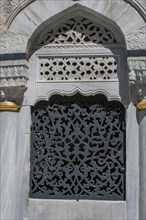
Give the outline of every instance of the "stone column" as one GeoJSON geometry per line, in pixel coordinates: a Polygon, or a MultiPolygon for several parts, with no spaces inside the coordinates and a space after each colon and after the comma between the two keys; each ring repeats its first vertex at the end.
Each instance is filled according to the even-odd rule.
{"type": "Polygon", "coordinates": [[[0,158],[0,174],[1,202],[1,206],[0,219],[8,220],[16,219],[16,209],[18,189],[17,182],[17,159],[18,161],[17,154],[18,148],[23,146],[18,146],[19,126],[20,121],[19,112],[23,101],[24,93],[27,89],[26,85],[28,78],[27,74],[28,64],[26,60],[10,60],[8,61],[2,61],[0,64],[0,153],[1,151],[0,158]]]}
{"type": "Polygon", "coordinates": [[[134,58],[129,58],[129,64],[130,72],[129,76],[130,84],[131,95],[131,99],[136,107],[137,107],[137,118],[139,125],[139,219],[144,220],[146,219],[146,57],[132,57],[134,58]]]}

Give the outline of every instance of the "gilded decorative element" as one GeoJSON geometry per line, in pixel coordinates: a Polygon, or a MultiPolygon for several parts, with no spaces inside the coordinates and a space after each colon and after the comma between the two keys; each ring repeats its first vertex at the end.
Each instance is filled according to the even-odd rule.
{"type": "Polygon", "coordinates": [[[140,110],[146,110],[146,98],[144,98],[141,102],[137,104],[137,108],[140,110]]]}
{"type": "Polygon", "coordinates": [[[0,102],[0,111],[18,111],[19,110],[21,106],[18,104],[14,102],[3,101],[5,102],[0,102]]]}

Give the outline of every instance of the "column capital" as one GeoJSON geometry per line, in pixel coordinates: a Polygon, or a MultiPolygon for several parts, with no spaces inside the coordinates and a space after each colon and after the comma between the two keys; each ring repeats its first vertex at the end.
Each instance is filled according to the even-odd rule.
{"type": "Polygon", "coordinates": [[[131,101],[132,101],[134,105],[136,105],[138,109],[146,109],[146,57],[130,57],[128,58],[129,72],[129,81],[131,97],[131,101]]]}
{"type": "Polygon", "coordinates": [[[9,60],[1,61],[0,64],[0,110],[5,111],[9,111],[7,110],[13,111],[17,111],[20,107],[23,100],[24,94],[27,89],[28,73],[29,63],[24,59],[20,60],[9,60]]]}

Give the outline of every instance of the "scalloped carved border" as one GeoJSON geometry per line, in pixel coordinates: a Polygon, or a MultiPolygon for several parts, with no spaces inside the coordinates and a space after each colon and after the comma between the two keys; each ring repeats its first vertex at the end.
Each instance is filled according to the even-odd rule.
{"type": "Polygon", "coordinates": [[[35,103],[33,103],[34,105],[41,100],[47,101],[54,95],[68,96],[72,96],[78,93],[79,93],[84,96],[94,96],[98,94],[104,94],[102,95],[106,96],[107,100],[110,101],[115,100],[121,102],[121,99],[116,96],[114,98],[113,96],[111,97],[108,92],[104,91],[106,90],[102,90],[96,89],[98,90],[93,90],[85,91],[77,87],[75,89],[68,91],[56,89],[52,90],[47,93],[45,97],[44,96],[40,97],[35,100],[35,103]]]}

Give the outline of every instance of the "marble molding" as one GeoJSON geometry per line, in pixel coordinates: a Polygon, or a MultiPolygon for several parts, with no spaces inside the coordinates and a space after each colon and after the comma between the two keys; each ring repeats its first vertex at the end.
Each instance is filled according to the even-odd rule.
{"type": "Polygon", "coordinates": [[[131,100],[139,109],[146,109],[146,105],[145,101],[146,97],[146,57],[130,57],[129,59],[128,57],[129,73],[129,82],[130,86],[131,100]]]}
{"type": "Polygon", "coordinates": [[[8,111],[8,108],[10,105],[10,109],[13,105],[13,103],[10,104],[9,102],[14,102],[18,104],[18,109],[24,97],[24,94],[27,89],[28,74],[27,70],[29,66],[27,61],[23,60],[17,60],[19,61],[14,60],[16,61],[3,61],[0,66],[0,100],[2,109],[3,111],[5,106],[6,107],[8,111]],[[8,105],[5,103],[8,102],[8,105]]]}

